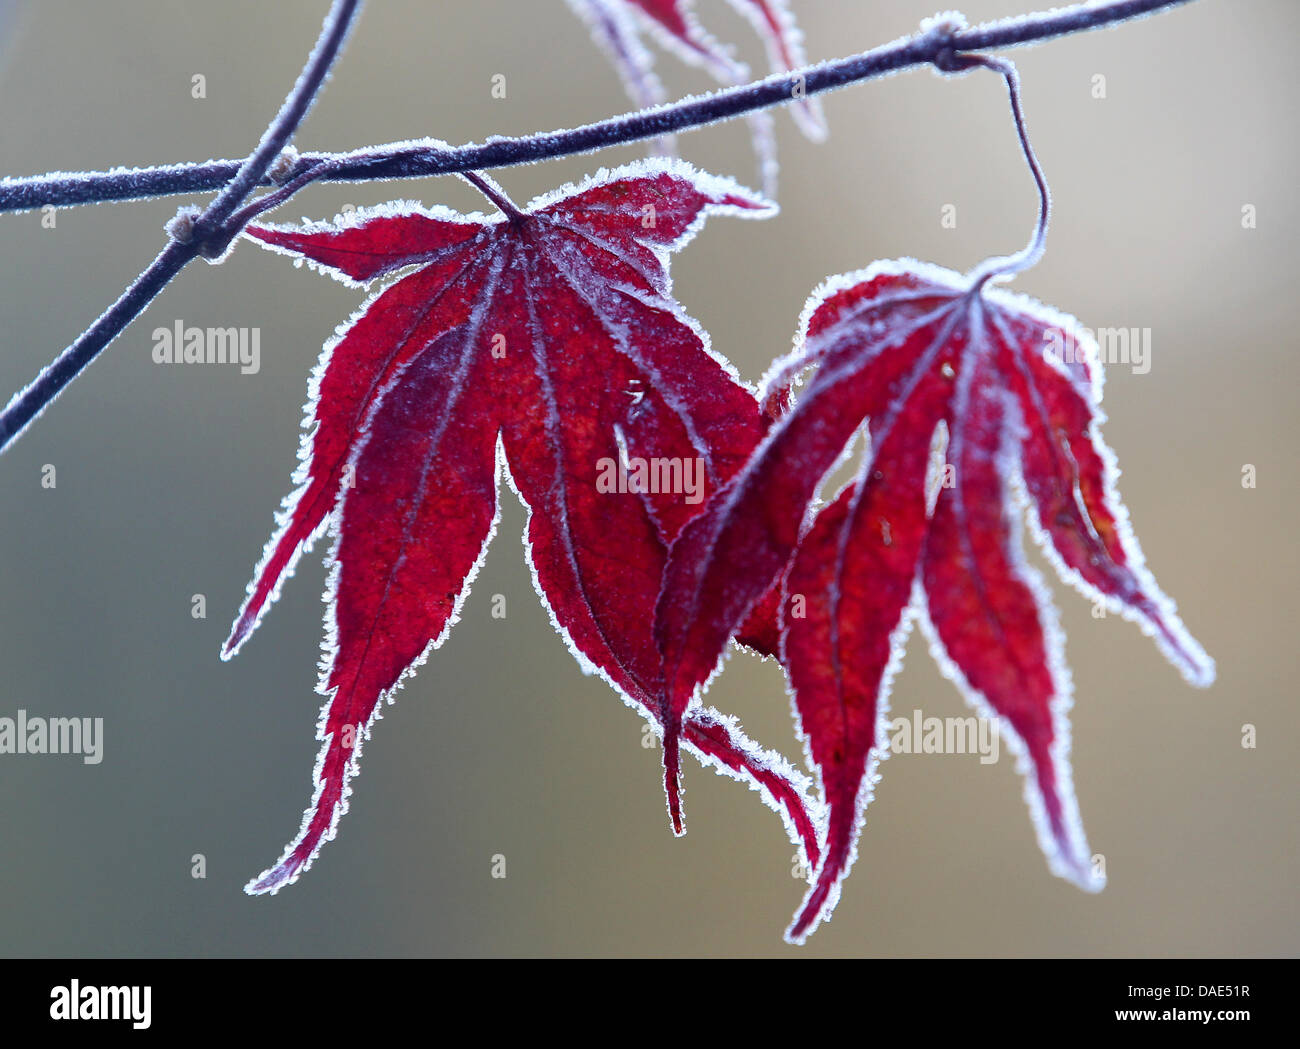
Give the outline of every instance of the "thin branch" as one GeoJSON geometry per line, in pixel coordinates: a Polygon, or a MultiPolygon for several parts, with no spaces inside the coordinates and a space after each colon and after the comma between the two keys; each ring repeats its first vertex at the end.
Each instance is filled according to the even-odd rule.
{"type": "Polygon", "coordinates": [[[25,388],[15,395],[0,416],[0,451],[7,447],[83,369],[89,365],[127,326],[184,266],[207,248],[206,238],[220,231],[233,212],[264,178],[269,167],[289,142],[322,87],[331,66],[341,50],[360,7],[361,0],[335,0],[315,46],[290,94],[253,152],[238,168],[222,191],[195,220],[184,242],[175,236],[150,265],[100,317],[25,388]]]}
{"type": "MultiPolygon", "coordinates": [[[[455,149],[434,141],[400,143],[343,154],[307,154],[269,178],[270,166],[282,153],[313,102],[356,17],[361,0],[335,0],[314,50],[283,107],[247,161],[0,180],[0,211],[223,189],[206,210],[192,219],[182,214],[168,226],[173,238],[155,260],[99,318],[0,413],[0,451],[4,450],[147,306],[185,265],[198,255],[219,256],[248,221],[317,180],[364,181],[455,173],[472,176],[481,190],[486,184],[475,171],[582,153],[703,126],[920,65],[955,71],[965,63],[995,65],[996,61],[966,52],[1027,45],[1072,33],[1108,26],[1189,2],[1185,0],[1121,0],[1026,16],[967,29],[955,18],[939,18],[918,35],[848,58],[575,129],[521,138],[495,138],[455,149]],[[280,182],[278,189],[240,208],[255,187],[280,182]]],[[[1046,207],[1045,187],[1025,138],[1013,76],[1009,77],[1013,110],[1046,207]]],[[[1027,266],[1022,253],[1006,261],[1027,266]]]]}
{"type": "MultiPolygon", "coordinates": [[[[494,137],[483,143],[452,147],[432,141],[394,143],[348,153],[304,153],[289,175],[294,180],[316,171],[314,180],[349,182],[425,177],[496,168],[584,153],[688,130],[912,68],[932,64],[943,51],[974,52],[1033,45],[1066,35],[1103,28],[1185,4],[1191,0],[1119,0],[1105,4],[1092,3],[985,24],[954,33],[941,27],[861,54],[577,128],[518,138],[494,137]]],[[[101,201],[138,199],[211,190],[227,183],[241,166],[239,161],[227,161],[0,180],[0,211],[29,210],[49,205],[68,206],[101,201]]]]}

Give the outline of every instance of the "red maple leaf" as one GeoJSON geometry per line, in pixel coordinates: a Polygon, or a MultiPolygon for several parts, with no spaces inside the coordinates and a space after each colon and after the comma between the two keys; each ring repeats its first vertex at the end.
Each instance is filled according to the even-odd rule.
{"type": "MultiPolygon", "coordinates": [[[[597,671],[658,726],[663,683],[651,628],[668,542],[748,457],[764,427],[754,396],[709,349],[706,336],[671,297],[667,258],[693,235],[710,212],[764,217],[772,206],[734,185],[676,162],[653,162],[601,174],[517,209],[488,179],[469,176],[503,211],[494,218],[400,204],[361,212],[330,225],[249,228],[246,235],[356,286],[413,266],[414,270],[371,297],[324,350],[312,383],[300,469],[223,654],[229,658],[249,636],[301,554],[328,525],[333,537],[319,739],[314,796],[300,831],[277,865],[248,885],[249,892],[276,892],[309,865],[347,807],[348,785],[380,703],[448,635],[496,526],[498,481],[504,472],[530,512],[525,544],[538,592],[585,669],[597,671]]],[[[686,719],[684,742],[702,761],[750,782],[785,819],[793,839],[815,863],[818,838],[804,802],[805,777],[749,741],[732,720],[706,709],[686,719]]]]}
{"type": "Polygon", "coordinates": [[[781,579],[779,640],[808,754],[819,774],[828,819],[820,869],[787,937],[800,943],[833,908],[850,865],[882,750],[888,691],[913,620],[920,620],[940,665],[979,713],[995,719],[1017,754],[1039,839],[1053,872],[1091,890],[1099,887],[1069,781],[1067,717],[1071,688],[1054,606],[1041,579],[1021,555],[1018,520],[1027,505],[1033,533],[1062,577],[1090,598],[1139,623],[1191,682],[1203,686],[1213,679],[1214,665],[1186,631],[1147,570],[1116,491],[1114,458],[1100,437],[1101,372],[1093,339],[1072,319],[1022,296],[986,287],[986,281],[908,260],[882,263],[824,283],[806,306],[795,351],[768,374],[769,398],[784,398],[792,380],[810,366],[816,368],[796,403],[774,424],[749,463],[680,534],[671,551],[655,626],[665,663],[667,720],[665,764],[671,770],[674,729],[714,670],[732,633],[757,604],[759,624],[771,581],[781,579]],[[865,421],[867,447],[854,480],[815,514],[818,488],[865,421]]]}
{"type": "MultiPolygon", "coordinates": [[[[632,101],[642,110],[666,102],[668,95],[653,68],[653,58],[642,42],[642,30],[648,28],[657,39],[684,62],[704,68],[718,83],[729,86],[745,83],[750,77],[748,68],[702,26],[695,15],[693,0],[569,0],[571,6],[589,25],[596,40],[618,70],[632,101]]],[[[772,72],[790,72],[806,64],[801,37],[784,0],[728,0],[733,8],[748,20],[763,41],[772,72]]],[[[774,131],[771,116],[765,112],[756,112],[747,117],[767,192],[774,192],[776,171],[774,131]]],[[[816,99],[804,97],[790,111],[806,137],[818,142],[825,138],[826,128],[820,104],[816,99]]],[[[671,137],[659,142],[659,152],[672,153],[671,137]]]]}

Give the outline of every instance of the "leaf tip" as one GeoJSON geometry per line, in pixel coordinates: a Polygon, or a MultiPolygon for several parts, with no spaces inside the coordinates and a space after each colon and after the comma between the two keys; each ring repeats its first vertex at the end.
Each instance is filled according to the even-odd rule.
{"type": "Polygon", "coordinates": [[[241,616],[232,627],[230,634],[223,643],[219,655],[222,662],[228,662],[236,656],[251,633],[251,624],[246,622],[246,617],[241,616]]]}
{"type": "Polygon", "coordinates": [[[1197,688],[1207,688],[1213,684],[1217,676],[1217,663],[1189,633],[1178,622],[1176,631],[1165,626],[1157,637],[1167,656],[1175,665],[1188,683],[1197,688]]]}
{"type": "Polygon", "coordinates": [[[263,872],[244,886],[244,892],[250,896],[265,895],[274,895],[282,888],[296,881],[302,870],[301,866],[291,862],[285,862],[263,872]]]}
{"type": "Polygon", "coordinates": [[[824,864],[815,883],[811,886],[799,910],[784,934],[784,939],[793,946],[802,946],[822,922],[828,920],[838,900],[840,884],[846,872],[824,864]]]}

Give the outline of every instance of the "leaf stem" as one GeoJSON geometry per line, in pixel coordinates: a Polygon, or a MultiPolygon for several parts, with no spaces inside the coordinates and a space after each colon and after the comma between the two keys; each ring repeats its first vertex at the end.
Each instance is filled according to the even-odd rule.
{"type": "Polygon", "coordinates": [[[1040,260],[1044,252],[1051,207],[1049,186],[1030,141],[1024,116],[1019,86],[1019,75],[1014,63],[997,57],[978,55],[942,56],[935,64],[946,72],[957,72],[974,67],[986,68],[1000,74],[1006,82],[1013,119],[1024,157],[1034,179],[1039,196],[1039,210],[1035,226],[1028,243],[1019,251],[1011,255],[989,258],[972,272],[972,293],[976,295],[989,279],[1013,276],[1030,268],[1040,260]]]}
{"type": "Polygon", "coordinates": [[[465,172],[460,175],[478,190],[512,221],[523,218],[523,213],[510,199],[503,189],[496,181],[485,175],[474,172],[465,172]]]}

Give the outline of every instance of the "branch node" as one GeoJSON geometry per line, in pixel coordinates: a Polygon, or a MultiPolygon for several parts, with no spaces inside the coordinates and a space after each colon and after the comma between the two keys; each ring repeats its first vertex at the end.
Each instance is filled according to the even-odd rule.
{"type": "Polygon", "coordinates": [[[936,52],[932,60],[933,67],[942,75],[959,75],[970,71],[983,65],[978,58],[959,52],[949,45],[936,52]]]}
{"type": "Polygon", "coordinates": [[[208,261],[215,263],[222,261],[228,252],[232,237],[221,227],[212,228],[210,222],[205,222],[202,210],[198,206],[186,205],[179,208],[175,216],[166,223],[164,227],[167,234],[174,242],[185,245],[196,245],[198,255],[208,261]]]}
{"type": "Polygon", "coordinates": [[[228,255],[234,239],[232,235],[223,235],[217,238],[205,239],[199,248],[199,255],[207,262],[214,265],[223,262],[228,255]]]}
{"type": "Polygon", "coordinates": [[[199,207],[192,205],[180,206],[175,215],[165,223],[164,229],[168,236],[174,241],[181,244],[190,244],[194,239],[196,223],[202,213],[199,207]]]}
{"type": "Polygon", "coordinates": [[[935,70],[944,75],[959,74],[970,70],[976,64],[961,54],[954,38],[968,27],[966,17],[957,11],[944,11],[921,21],[921,29],[924,35],[938,45],[931,62],[935,70]]]}
{"type": "Polygon", "coordinates": [[[293,178],[300,159],[299,151],[291,144],[285,147],[268,168],[267,175],[275,185],[284,185],[293,178]]]}
{"type": "Polygon", "coordinates": [[[967,19],[961,12],[954,10],[947,10],[921,20],[920,29],[923,34],[932,35],[944,39],[949,38],[969,27],[967,19]]]}

